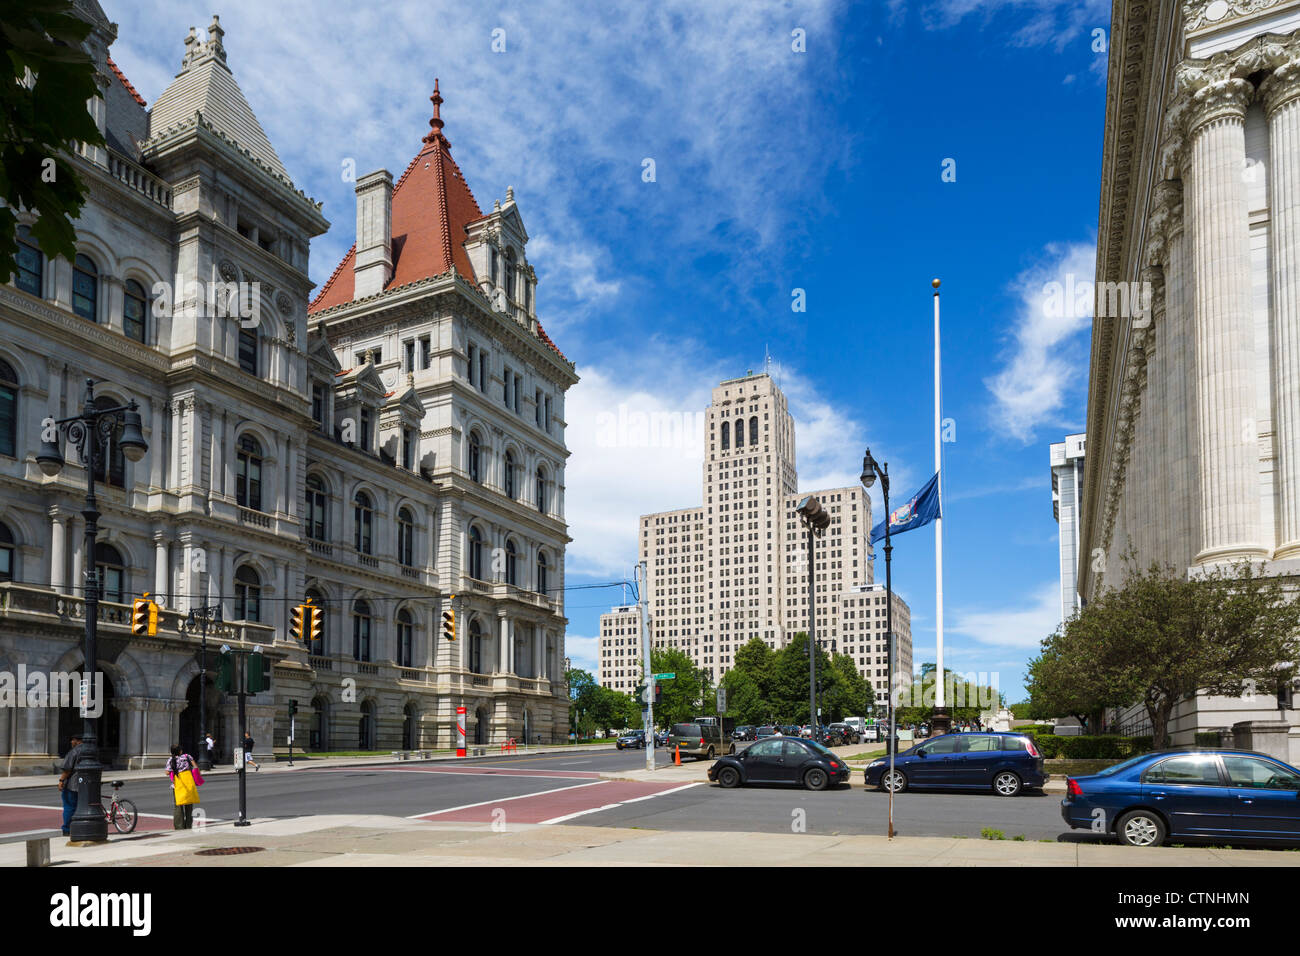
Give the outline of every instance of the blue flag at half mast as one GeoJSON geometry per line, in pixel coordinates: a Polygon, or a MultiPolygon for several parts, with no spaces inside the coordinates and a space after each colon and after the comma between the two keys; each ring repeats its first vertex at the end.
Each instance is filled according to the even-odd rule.
{"type": "MultiPolygon", "coordinates": [[[[889,532],[891,536],[929,524],[941,515],[938,480],[939,476],[937,472],[925,485],[904,504],[894,510],[889,516],[889,532]]],[[[872,528],[870,541],[873,545],[885,537],[885,521],[882,520],[872,528]]]]}

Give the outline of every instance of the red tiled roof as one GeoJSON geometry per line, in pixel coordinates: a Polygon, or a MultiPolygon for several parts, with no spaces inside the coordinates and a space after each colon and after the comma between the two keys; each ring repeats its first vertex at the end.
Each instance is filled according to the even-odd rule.
{"type": "MultiPolygon", "coordinates": [[[[476,287],[477,277],[464,248],[468,225],[486,218],[458,166],[450,154],[450,143],[443,134],[439,108],[443,101],[435,79],[431,130],[423,139],[423,146],[393,187],[391,218],[393,275],[385,287],[386,292],[414,282],[447,273],[452,267],[476,287]]],[[[355,242],[310,304],[309,313],[313,314],[354,300],[355,242]]],[[[537,337],[563,359],[568,361],[538,322],[537,337]]]]}
{"type": "Polygon", "coordinates": [[[140,95],[118,67],[110,55],[107,59],[107,64],[127,91],[141,107],[147,106],[145,99],[140,95]]]}
{"type": "MultiPolygon", "coordinates": [[[[447,272],[454,266],[458,273],[476,285],[476,276],[465,249],[466,225],[484,216],[463,175],[450,153],[450,144],[441,132],[442,122],[437,113],[441,99],[435,86],[435,114],[423,147],[394,186],[391,218],[393,274],[385,289],[391,289],[447,272]]],[[[353,267],[356,249],[354,244],[310,306],[312,313],[351,301],[354,293],[353,267]]]]}

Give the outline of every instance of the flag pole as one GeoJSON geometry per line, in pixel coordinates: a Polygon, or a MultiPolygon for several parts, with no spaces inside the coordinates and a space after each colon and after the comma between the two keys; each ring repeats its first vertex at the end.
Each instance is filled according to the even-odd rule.
{"type": "Polygon", "coordinates": [[[941,455],[942,447],[940,335],[940,280],[936,277],[932,280],[934,313],[934,455],[937,480],[936,490],[939,503],[939,515],[935,520],[936,598],[936,630],[937,646],[935,706],[931,723],[931,735],[947,734],[951,725],[945,698],[945,683],[943,629],[942,491],[943,483],[941,455]]]}

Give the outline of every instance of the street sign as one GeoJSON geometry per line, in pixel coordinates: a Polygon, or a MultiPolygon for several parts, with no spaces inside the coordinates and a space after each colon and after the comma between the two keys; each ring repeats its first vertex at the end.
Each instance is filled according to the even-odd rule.
{"type": "Polygon", "coordinates": [[[723,687],[718,687],[716,691],[716,706],[718,714],[724,714],[726,711],[726,689],[723,687]]]}
{"type": "Polygon", "coordinates": [[[652,675],[654,680],[658,680],[675,679],[675,672],[671,673],[657,673],[652,675]]]}

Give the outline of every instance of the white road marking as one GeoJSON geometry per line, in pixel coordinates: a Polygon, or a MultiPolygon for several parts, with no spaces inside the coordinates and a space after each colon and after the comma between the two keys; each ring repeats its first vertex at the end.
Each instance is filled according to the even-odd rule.
{"type": "Polygon", "coordinates": [[[621,806],[683,791],[690,788],[702,785],[702,782],[694,782],[682,786],[663,791],[593,808],[546,820],[540,822],[540,825],[551,825],[561,823],[578,817],[611,809],[621,806]]]}
{"type": "Polygon", "coordinates": [[[550,794],[602,784],[611,782],[606,780],[596,780],[567,787],[557,788],[536,793],[525,794],[482,801],[470,804],[434,811],[430,811],[408,816],[407,819],[418,819],[483,806],[491,805],[550,794]]]}

